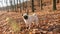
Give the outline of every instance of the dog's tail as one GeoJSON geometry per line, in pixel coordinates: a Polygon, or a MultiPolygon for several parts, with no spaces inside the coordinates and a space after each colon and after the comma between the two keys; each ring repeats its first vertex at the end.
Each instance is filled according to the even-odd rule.
{"type": "Polygon", "coordinates": [[[35,13],[33,13],[33,16],[37,16],[37,14],[35,13]]]}

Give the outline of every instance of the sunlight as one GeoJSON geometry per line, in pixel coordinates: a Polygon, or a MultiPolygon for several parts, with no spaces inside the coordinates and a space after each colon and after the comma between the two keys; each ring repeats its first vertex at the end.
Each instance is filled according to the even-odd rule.
{"type": "MultiPolygon", "coordinates": [[[[6,7],[7,5],[10,6],[10,3],[9,2],[10,0],[0,0],[0,7],[6,7]],[[6,2],[7,1],[7,2],[6,2]]],[[[15,4],[17,4],[17,1],[15,0],[15,4]]],[[[23,0],[21,0],[21,4],[23,2],[23,0]]],[[[12,0],[13,1],[13,3],[12,3],[14,5],[13,3],[14,3],[14,0],[12,0]]],[[[26,0],[24,0],[25,2],[26,0]]],[[[20,1],[18,0],[18,1],[20,1]]],[[[19,3],[19,2],[18,3],[19,3]]]]}

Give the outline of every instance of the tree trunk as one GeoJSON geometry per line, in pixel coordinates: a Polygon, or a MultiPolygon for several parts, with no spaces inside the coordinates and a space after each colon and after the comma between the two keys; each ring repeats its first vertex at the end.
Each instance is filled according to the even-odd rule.
{"type": "Polygon", "coordinates": [[[27,6],[28,8],[27,4],[27,0],[26,1],[26,13],[28,9],[27,6]]]}
{"type": "Polygon", "coordinates": [[[17,13],[18,7],[18,0],[17,0],[16,11],[17,13]]]}
{"type": "Polygon", "coordinates": [[[24,9],[24,0],[23,1],[23,11],[24,9]]]}
{"type": "Polygon", "coordinates": [[[14,1],[14,11],[16,11],[15,0],[14,1]]]}
{"type": "Polygon", "coordinates": [[[56,10],[56,0],[53,0],[53,10],[56,10]]]}
{"type": "MultiPolygon", "coordinates": [[[[6,0],[6,4],[8,7],[7,0],[6,0]]],[[[7,6],[6,9],[7,11],[7,6]]]]}
{"type": "Polygon", "coordinates": [[[57,0],[57,3],[59,3],[59,0],[57,0]]]}
{"type": "Polygon", "coordinates": [[[22,12],[21,4],[21,0],[19,0],[20,6],[20,12],[22,12]]]}
{"type": "Polygon", "coordinates": [[[39,8],[40,6],[40,0],[38,0],[39,8]]]}
{"type": "Polygon", "coordinates": [[[10,0],[10,1],[11,8],[10,8],[13,12],[13,9],[12,0],[10,0]]]}
{"type": "Polygon", "coordinates": [[[34,10],[34,0],[32,0],[32,12],[36,12],[34,10]]]}
{"type": "Polygon", "coordinates": [[[40,7],[41,11],[43,9],[42,6],[42,0],[40,0],[40,5],[41,9],[40,7]]]}

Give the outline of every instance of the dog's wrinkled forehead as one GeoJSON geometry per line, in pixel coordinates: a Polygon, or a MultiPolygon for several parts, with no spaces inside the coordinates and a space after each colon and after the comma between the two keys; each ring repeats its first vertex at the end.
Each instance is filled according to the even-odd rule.
{"type": "Polygon", "coordinates": [[[26,16],[27,14],[28,13],[24,13],[23,16],[26,16]]]}

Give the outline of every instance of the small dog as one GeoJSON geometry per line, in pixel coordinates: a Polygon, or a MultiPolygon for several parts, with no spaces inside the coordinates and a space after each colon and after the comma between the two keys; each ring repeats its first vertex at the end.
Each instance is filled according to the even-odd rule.
{"type": "Polygon", "coordinates": [[[26,13],[24,14],[23,15],[23,19],[26,24],[27,27],[31,25],[32,21],[33,22],[37,25],[39,21],[38,22],[38,17],[36,13],[31,14],[33,15],[29,15],[26,13]]]}

